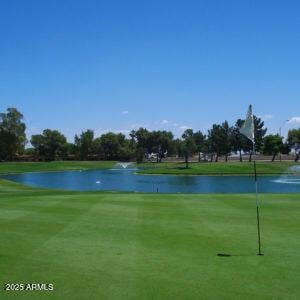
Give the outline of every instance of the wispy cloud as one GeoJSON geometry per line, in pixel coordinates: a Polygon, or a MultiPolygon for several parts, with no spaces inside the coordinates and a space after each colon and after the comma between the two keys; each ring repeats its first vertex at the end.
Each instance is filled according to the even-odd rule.
{"type": "Polygon", "coordinates": [[[128,110],[125,110],[121,112],[122,115],[126,115],[130,113],[129,112],[128,110]]]}
{"type": "Polygon", "coordinates": [[[191,126],[189,126],[183,125],[179,127],[180,130],[184,130],[191,129],[191,126]]]}
{"type": "Polygon", "coordinates": [[[130,131],[131,130],[125,129],[122,129],[114,131],[117,133],[121,133],[125,135],[129,135],[130,131]]]}
{"type": "Polygon", "coordinates": [[[116,133],[121,133],[127,136],[129,135],[130,131],[131,130],[125,129],[112,129],[109,128],[105,129],[98,129],[94,131],[95,138],[96,137],[100,137],[100,136],[109,132],[115,133],[118,134],[116,133]]]}
{"type": "Polygon", "coordinates": [[[300,124],[300,117],[298,116],[294,116],[296,117],[292,117],[288,122],[288,124],[300,124]]]}
{"type": "Polygon", "coordinates": [[[265,121],[273,119],[273,115],[269,114],[264,114],[266,115],[261,115],[258,117],[265,121]]]}
{"type": "Polygon", "coordinates": [[[169,123],[169,121],[165,119],[160,122],[162,123],[160,124],[165,125],[169,123]]]}

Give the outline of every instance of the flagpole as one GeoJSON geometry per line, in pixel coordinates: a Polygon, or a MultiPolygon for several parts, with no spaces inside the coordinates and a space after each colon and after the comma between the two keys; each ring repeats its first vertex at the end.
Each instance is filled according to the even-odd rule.
{"type": "Polygon", "coordinates": [[[239,131],[243,135],[248,139],[252,141],[253,149],[250,158],[251,161],[253,156],[254,173],[255,185],[256,201],[257,223],[258,245],[258,254],[256,255],[263,255],[261,249],[261,244],[260,223],[260,216],[259,207],[258,190],[257,175],[256,162],[254,157],[255,151],[255,128],[254,117],[252,111],[252,105],[249,105],[249,106],[247,114],[245,121],[239,131]]]}
{"type": "Polygon", "coordinates": [[[256,200],[256,205],[257,221],[257,225],[258,243],[258,254],[256,255],[262,256],[263,254],[261,251],[261,242],[260,225],[260,214],[259,207],[258,190],[257,173],[256,162],[254,157],[255,151],[255,140],[253,140],[253,153],[254,171],[255,186],[256,200]]]}

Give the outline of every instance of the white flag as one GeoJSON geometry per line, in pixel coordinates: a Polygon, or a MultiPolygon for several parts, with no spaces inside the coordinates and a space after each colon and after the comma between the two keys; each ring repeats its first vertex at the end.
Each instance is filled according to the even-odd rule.
{"type": "Polygon", "coordinates": [[[252,111],[252,107],[250,104],[248,111],[246,118],[246,119],[243,125],[240,129],[240,133],[245,136],[249,139],[254,143],[254,121],[252,111]]]}

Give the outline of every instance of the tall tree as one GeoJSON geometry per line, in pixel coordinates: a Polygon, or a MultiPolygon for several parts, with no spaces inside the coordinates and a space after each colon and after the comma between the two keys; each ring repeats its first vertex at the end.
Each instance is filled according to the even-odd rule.
{"type": "Polygon", "coordinates": [[[95,144],[96,142],[98,146],[99,152],[101,152],[104,159],[113,160],[128,160],[132,158],[134,154],[134,148],[132,148],[132,145],[130,140],[126,138],[124,134],[120,133],[117,133],[109,132],[105,134],[104,134],[99,138],[95,139],[95,144]]]}
{"type": "Polygon", "coordinates": [[[62,134],[57,130],[55,130],[45,129],[42,134],[38,135],[33,135],[31,138],[31,143],[32,145],[39,157],[50,161],[55,160],[57,156],[62,156],[67,143],[65,136],[62,134]]]}
{"type": "MultiPolygon", "coordinates": [[[[254,123],[254,134],[255,148],[255,152],[261,152],[263,149],[264,138],[266,134],[267,130],[268,129],[264,127],[264,121],[262,121],[262,119],[254,115],[253,117],[254,123]]],[[[253,152],[252,150],[253,148],[252,143],[251,141],[247,139],[244,149],[245,151],[249,151],[250,153],[249,160],[251,163],[252,159],[253,152]]],[[[245,121],[246,120],[238,120],[240,126],[238,127],[241,127],[245,121]]]]}
{"type": "Polygon", "coordinates": [[[269,134],[271,135],[268,135],[264,138],[263,153],[268,155],[272,155],[272,162],[274,162],[275,158],[283,147],[283,143],[282,138],[281,136],[277,134],[275,135],[269,134]]]}
{"type": "Polygon", "coordinates": [[[143,161],[147,153],[151,153],[151,146],[149,143],[150,132],[145,128],[139,128],[139,129],[135,131],[131,131],[130,136],[132,141],[135,141],[136,149],[136,161],[139,163],[143,161]]]}
{"type": "Polygon", "coordinates": [[[212,128],[208,131],[208,139],[212,156],[215,155],[215,161],[217,162],[219,157],[221,156],[225,156],[225,158],[226,162],[231,151],[231,130],[227,121],[226,121],[222,124],[213,124],[212,128]]]}
{"type": "Polygon", "coordinates": [[[6,113],[0,113],[0,159],[9,160],[13,160],[15,156],[23,152],[26,142],[26,136],[25,131],[26,127],[23,121],[23,115],[15,108],[8,108],[6,113]]]}
{"type": "Polygon", "coordinates": [[[300,152],[300,128],[296,129],[293,129],[289,130],[288,135],[287,141],[290,147],[294,150],[296,154],[295,158],[295,162],[297,162],[299,160],[300,152]]]}
{"type": "Polygon", "coordinates": [[[255,147],[255,151],[258,152],[262,151],[264,144],[264,138],[267,132],[267,128],[264,127],[264,121],[262,121],[262,119],[254,115],[254,125],[255,147]]]}
{"type": "Polygon", "coordinates": [[[223,124],[222,122],[222,128],[221,133],[220,131],[221,137],[220,144],[221,154],[225,156],[225,160],[227,163],[228,159],[229,154],[230,155],[232,148],[232,143],[231,145],[233,128],[230,127],[228,122],[226,120],[223,124]]]}
{"type": "Polygon", "coordinates": [[[163,158],[165,158],[169,153],[169,156],[172,152],[174,148],[173,134],[169,131],[153,131],[149,133],[148,147],[148,151],[154,153],[156,153],[157,161],[157,162],[161,162],[163,158]]]}
{"type": "Polygon", "coordinates": [[[198,162],[202,161],[201,160],[201,152],[205,149],[204,144],[206,136],[205,136],[200,130],[194,133],[193,132],[193,137],[197,148],[198,156],[198,162]]]}
{"type": "Polygon", "coordinates": [[[91,130],[86,130],[81,133],[79,137],[76,134],[74,139],[76,147],[77,147],[80,159],[85,160],[87,160],[89,155],[92,154],[93,144],[94,136],[94,132],[91,130]]]}
{"type": "Polygon", "coordinates": [[[181,137],[185,140],[189,138],[192,138],[194,141],[196,149],[195,151],[198,152],[198,162],[200,162],[201,158],[201,151],[202,151],[204,146],[205,136],[201,131],[194,132],[193,129],[186,129],[181,137]]]}
{"type": "Polygon", "coordinates": [[[236,154],[238,151],[240,162],[244,161],[243,160],[242,156],[242,152],[247,152],[251,150],[251,145],[248,140],[244,135],[240,134],[240,129],[242,126],[244,122],[243,120],[239,119],[238,118],[235,125],[233,129],[232,127],[231,143],[232,149],[236,154]]]}
{"type": "Polygon", "coordinates": [[[30,142],[33,148],[33,152],[36,159],[40,159],[45,158],[46,153],[45,152],[45,137],[41,134],[35,134],[37,135],[32,135],[31,138],[30,142]]]}
{"type": "Polygon", "coordinates": [[[183,153],[185,160],[186,168],[190,167],[189,166],[189,157],[194,154],[197,150],[197,146],[194,139],[193,135],[193,131],[192,129],[188,129],[183,133],[182,137],[183,139],[181,143],[181,152],[183,153]]]}

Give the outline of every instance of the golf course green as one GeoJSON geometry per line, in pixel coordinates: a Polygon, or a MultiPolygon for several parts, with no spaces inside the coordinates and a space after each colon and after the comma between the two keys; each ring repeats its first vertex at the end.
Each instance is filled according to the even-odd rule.
{"type": "MultiPolygon", "coordinates": [[[[199,163],[189,163],[189,168],[186,168],[185,163],[174,163],[176,162],[168,163],[145,163],[140,165],[143,169],[137,172],[142,174],[173,175],[253,175],[253,164],[247,161],[242,163],[238,162],[199,163]]],[[[276,175],[292,173],[288,168],[297,164],[293,162],[267,162],[263,161],[261,162],[257,162],[257,170],[258,174],[263,175],[276,175]]]]}
{"type": "MultiPolygon", "coordinates": [[[[257,242],[255,196],[250,194],[235,195],[209,194],[156,194],[105,192],[78,192],[37,189],[0,179],[0,299],[172,299],[300,299],[300,194],[260,194],[261,211],[262,249],[265,256],[257,256],[257,242]],[[4,291],[5,283],[51,283],[55,288],[51,291],[4,291]],[[216,255],[219,253],[230,254],[224,257],[216,255]]],[[[96,163],[72,162],[55,162],[51,163],[0,163],[0,174],[17,172],[109,167],[113,162],[96,163]]]]}

